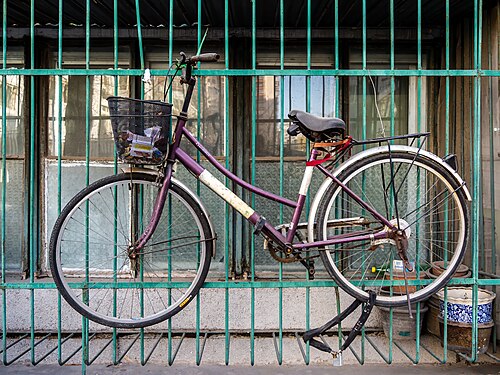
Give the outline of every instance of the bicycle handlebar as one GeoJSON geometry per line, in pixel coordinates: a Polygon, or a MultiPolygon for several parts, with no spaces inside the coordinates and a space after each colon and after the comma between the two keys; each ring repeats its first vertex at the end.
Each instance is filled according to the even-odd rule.
{"type": "Polygon", "coordinates": [[[192,68],[196,63],[201,62],[217,62],[221,56],[217,53],[206,53],[189,57],[187,57],[185,53],[181,52],[182,61],[177,62],[182,65],[185,64],[185,69],[183,69],[183,74],[181,78],[181,83],[187,83],[191,81],[191,76],[192,68]]]}
{"type": "Polygon", "coordinates": [[[190,57],[188,61],[192,64],[196,64],[198,62],[217,62],[221,56],[217,53],[205,53],[203,54],[202,54],[190,57]]]}

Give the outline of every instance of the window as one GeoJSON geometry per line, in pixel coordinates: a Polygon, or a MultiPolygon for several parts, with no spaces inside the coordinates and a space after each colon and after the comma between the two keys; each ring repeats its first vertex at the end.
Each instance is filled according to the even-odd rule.
{"type": "MultiPolygon", "coordinates": [[[[288,113],[294,109],[306,110],[307,79],[303,76],[285,76],[283,80],[279,77],[264,76],[257,78],[257,132],[256,153],[257,157],[280,157],[281,118],[284,119],[284,157],[304,157],[307,141],[305,137],[291,137],[286,132],[290,123],[288,113]],[[283,82],[283,111],[281,111],[281,82],[283,82]]],[[[335,77],[313,76],[310,80],[311,99],[310,112],[319,116],[334,117],[335,111],[335,77]]]]}
{"type": "MultiPolygon", "coordinates": [[[[114,77],[110,76],[89,76],[89,97],[87,102],[86,97],[86,76],[62,76],[60,84],[57,77],[51,75],[49,86],[49,120],[48,143],[48,157],[59,157],[59,142],[61,142],[61,158],[83,160],[86,154],[86,123],[87,103],[89,107],[90,125],[90,137],[89,142],[91,159],[113,160],[114,154],[114,144],[107,101],[108,97],[113,95],[124,96],[130,96],[130,78],[125,76],[114,77]],[[59,135],[59,124],[62,130],[59,135]]],[[[91,69],[108,68],[113,66],[113,54],[95,52],[92,56],[91,69]]],[[[84,52],[66,52],[64,56],[64,68],[84,68],[84,52]]],[[[127,50],[119,51],[120,60],[117,65],[121,68],[127,68],[129,55],[127,50]]]]}
{"type": "MultiPolygon", "coordinates": [[[[225,138],[224,118],[225,114],[225,90],[224,86],[225,78],[217,76],[203,76],[197,78],[197,84],[194,91],[188,112],[189,119],[187,125],[187,127],[192,134],[196,136],[212,155],[221,158],[225,156],[224,144],[225,138]]],[[[163,100],[164,96],[165,84],[165,77],[156,76],[152,78],[151,85],[146,87],[145,94],[145,99],[159,99],[163,100]]],[[[172,84],[172,100],[174,113],[179,112],[182,106],[187,88],[179,84],[179,78],[175,78],[172,84]]],[[[152,60],[149,63],[149,69],[166,69],[169,67],[164,63],[164,58],[155,53],[150,53],[148,57],[152,60]]],[[[203,69],[220,69],[222,64],[215,64],[203,63],[203,69]]],[[[186,142],[182,144],[190,154],[195,155],[196,150],[186,142]]],[[[169,101],[170,93],[165,100],[169,101]]],[[[166,84],[170,83],[169,77],[166,84]]]]}
{"type": "MultiPolygon", "coordinates": [[[[262,76],[257,78],[256,91],[257,91],[256,136],[255,152],[256,158],[253,162],[257,164],[255,171],[255,184],[261,188],[277,194],[280,194],[280,183],[283,187],[283,195],[296,201],[305,166],[307,139],[301,135],[292,138],[286,131],[291,123],[287,115],[292,109],[307,110],[307,92],[309,84],[310,107],[309,112],[319,116],[334,117],[336,113],[337,101],[336,95],[337,87],[337,78],[332,76],[312,76],[308,79],[304,76],[286,76],[282,77],[262,76]],[[282,137],[281,122],[282,117],[284,122],[283,137],[283,181],[280,181],[280,146],[282,137]]],[[[281,223],[280,207],[261,197],[255,196],[255,209],[274,224],[281,223]]],[[[262,238],[255,236],[255,261],[260,270],[276,269],[276,263],[267,252],[262,250],[262,238]]],[[[268,68],[274,69],[279,68],[279,55],[274,51],[268,50],[258,54],[258,67],[263,69],[268,68]]],[[[305,59],[301,57],[299,49],[289,48],[285,56],[285,68],[295,68],[304,69],[305,59]]],[[[319,51],[313,55],[312,69],[327,69],[332,67],[332,57],[319,51]]],[[[289,207],[283,207],[282,221],[287,222],[291,219],[293,212],[289,207]]],[[[312,182],[311,188],[314,192],[321,181],[320,176],[315,176],[312,182]]],[[[302,265],[290,264],[287,269],[302,270],[302,265]]],[[[307,220],[305,209],[301,221],[307,220]]]]}
{"type": "MultiPolygon", "coordinates": [[[[391,76],[368,76],[366,80],[366,101],[363,100],[363,83],[364,77],[349,77],[349,106],[348,121],[349,133],[356,139],[382,137],[384,130],[386,136],[391,135],[391,76]],[[364,102],[366,106],[366,128],[363,132],[363,106],[364,102]],[[382,125],[377,110],[377,105],[382,121],[382,125]]],[[[426,116],[425,111],[425,88],[425,80],[422,80],[421,103],[417,106],[417,86],[415,77],[401,77],[395,76],[394,81],[394,135],[402,135],[417,131],[417,108],[420,108],[420,131],[425,131],[426,116]]],[[[389,55],[373,51],[366,53],[370,60],[366,62],[370,69],[388,69],[389,55]]],[[[401,53],[395,56],[395,69],[414,69],[414,55],[401,53]]],[[[349,69],[362,69],[362,64],[361,50],[354,48],[351,52],[349,69]]],[[[398,143],[407,144],[405,140],[398,143]]]]}
{"type": "MultiPolygon", "coordinates": [[[[85,186],[87,172],[91,182],[113,173],[114,143],[106,98],[113,95],[130,96],[131,84],[128,76],[89,76],[89,96],[87,101],[86,76],[61,76],[50,76],[47,142],[47,156],[45,172],[44,200],[45,212],[45,243],[48,245],[53,226],[59,214],[59,199],[62,207],[79,191],[85,186]],[[87,103],[89,107],[90,137],[86,137],[86,119],[87,103]],[[85,161],[87,142],[90,150],[90,161],[88,169],[85,161]],[[62,161],[60,175],[57,159],[60,155],[62,161]],[[61,189],[57,189],[60,183],[61,189]]],[[[81,50],[68,50],[63,52],[64,68],[85,68],[85,52],[81,50]]],[[[91,54],[91,68],[113,68],[114,61],[112,51],[96,51],[91,54]]],[[[130,55],[127,49],[120,48],[118,66],[125,69],[129,66],[130,55]]],[[[52,62],[56,66],[56,56],[52,62]]]]}
{"type": "MultiPolygon", "coordinates": [[[[0,202],[4,185],[5,187],[5,212],[2,211],[2,205],[0,205],[0,221],[5,220],[6,231],[5,236],[6,244],[5,264],[7,271],[20,271],[22,259],[24,218],[24,182],[25,170],[24,166],[25,146],[25,128],[26,124],[25,111],[25,78],[21,76],[0,76],[0,202]],[[3,158],[5,158],[6,168],[5,176],[2,169],[3,158]],[[6,115],[5,122],[2,117],[4,111],[3,104],[5,100],[5,111],[6,115]],[[6,87],[6,97],[3,98],[3,87],[4,83],[6,87]],[[6,144],[2,144],[4,132],[5,131],[6,144]]],[[[7,67],[23,68],[24,64],[23,49],[14,47],[8,49],[7,67]]]]}

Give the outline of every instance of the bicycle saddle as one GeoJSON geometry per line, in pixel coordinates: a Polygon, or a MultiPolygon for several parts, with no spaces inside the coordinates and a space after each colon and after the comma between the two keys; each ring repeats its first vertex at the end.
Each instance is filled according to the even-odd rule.
{"type": "Polygon", "coordinates": [[[344,137],[346,129],[345,123],[342,119],[336,118],[329,118],[316,116],[306,112],[298,110],[292,110],[288,115],[293,122],[292,124],[288,129],[288,134],[292,136],[302,133],[313,142],[326,141],[336,137],[344,137]]]}

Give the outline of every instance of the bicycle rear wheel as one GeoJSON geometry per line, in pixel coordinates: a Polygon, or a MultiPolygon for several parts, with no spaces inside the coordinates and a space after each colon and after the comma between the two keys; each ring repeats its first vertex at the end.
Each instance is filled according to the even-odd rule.
{"type": "Polygon", "coordinates": [[[137,240],[149,222],[159,189],[155,175],[143,173],[124,173],[99,180],[81,191],[66,206],[55,224],[50,243],[50,264],[55,283],[66,301],[81,314],[94,321],[108,326],[126,328],[144,327],[158,323],[173,316],[186,306],[198,292],[206,277],[210,264],[214,241],[209,223],[202,209],[194,199],[175,183],[171,184],[158,227],[149,241],[137,256],[129,256],[129,246],[137,240]]]}
{"type": "MultiPolygon", "coordinates": [[[[442,288],[452,276],[462,260],[465,252],[468,233],[468,213],[465,196],[461,187],[447,169],[429,158],[404,152],[385,152],[361,159],[339,174],[338,178],[367,203],[394,224],[398,224],[408,237],[407,257],[414,265],[415,272],[406,274],[410,284],[407,289],[404,284],[404,275],[396,262],[399,258],[395,244],[393,240],[370,241],[331,246],[319,252],[329,273],[347,293],[360,300],[368,300],[367,289],[377,292],[376,304],[382,306],[401,306],[407,303],[407,291],[412,302],[424,300],[442,288]],[[423,282],[417,279],[424,278],[433,261],[444,261],[447,267],[439,277],[423,282]]],[[[316,223],[316,238],[322,240],[335,235],[374,234],[386,228],[333,182],[319,204],[316,223]]]]}

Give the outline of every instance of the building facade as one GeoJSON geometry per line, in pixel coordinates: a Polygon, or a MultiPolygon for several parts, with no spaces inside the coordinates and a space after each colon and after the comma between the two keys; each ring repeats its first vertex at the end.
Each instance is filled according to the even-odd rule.
{"type": "MultiPolygon", "coordinates": [[[[52,227],[63,206],[83,187],[100,178],[117,172],[122,166],[116,164],[107,97],[115,95],[162,100],[168,68],[181,51],[193,55],[203,40],[203,52],[220,52],[221,62],[200,65],[197,91],[189,111],[189,128],[219,161],[242,178],[262,188],[295,200],[309,146],[305,138],[288,136],[288,111],[298,108],[321,116],[343,118],[355,139],[420,132],[431,132],[425,148],[438,155],[458,154],[458,169],[473,194],[471,210],[472,235],[465,262],[473,271],[466,284],[495,290],[498,280],[496,221],[500,198],[497,186],[500,155],[499,116],[499,1],[368,1],[306,0],[236,1],[224,0],[196,1],[181,0],[120,2],[109,0],[92,2],[35,0],[30,3],[4,0],[2,9],[1,132],[0,214],[2,226],[3,348],[21,337],[25,338],[4,353],[4,364],[15,358],[24,342],[33,363],[50,351],[35,351],[35,344],[46,335],[61,349],[63,339],[81,337],[84,359],[89,363],[92,335],[112,335],[113,361],[120,357],[116,348],[120,333],[82,320],[58,297],[51,280],[47,251],[52,227]],[[142,80],[146,68],[152,72],[151,81],[142,80]]],[[[175,173],[205,200],[218,234],[216,255],[213,260],[206,289],[185,315],[139,335],[144,362],[144,343],[164,331],[159,340],[167,340],[169,363],[175,356],[172,341],[194,334],[195,362],[201,361],[206,338],[215,334],[224,350],[224,361],[229,363],[232,335],[248,336],[248,363],[254,363],[259,337],[273,336],[278,363],[283,363],[284,338],[325,322],[340,304],[318,258],[316,278],[311,280],[301,263],[279,264],[263,248],[263,238],[253,235],[253,229],[181,168],[175,173]]],[[[287,223],[293,212],[246,192],[236,185],[230,187],[272,222],[287,223]]],[[[183,88],[175,82],[168,96],[177,114],[183,99],[183,88]]],[[[376,314],[366,327],[370,330],[381,330],[380,317],[376,314]]],[[[417,363],[423,349],[418,338],[411,352],[417,363]]],[[[314,176],[311,194],[320,185],[322,176],[314,176]]],[[[311,361],[309,346],[303,351],[305,363],[311,361]]],[[[389,360],[393,352],[392,340],[386,346],[389,360]]],[[[56,350],[59,362],[65,362],[61,350],[56,350]]],[[[445,350],[438,359],[445,362],[449,356],[445,350]]],[[[128,330],[121,337],[130,338],[128,330]]]]}

